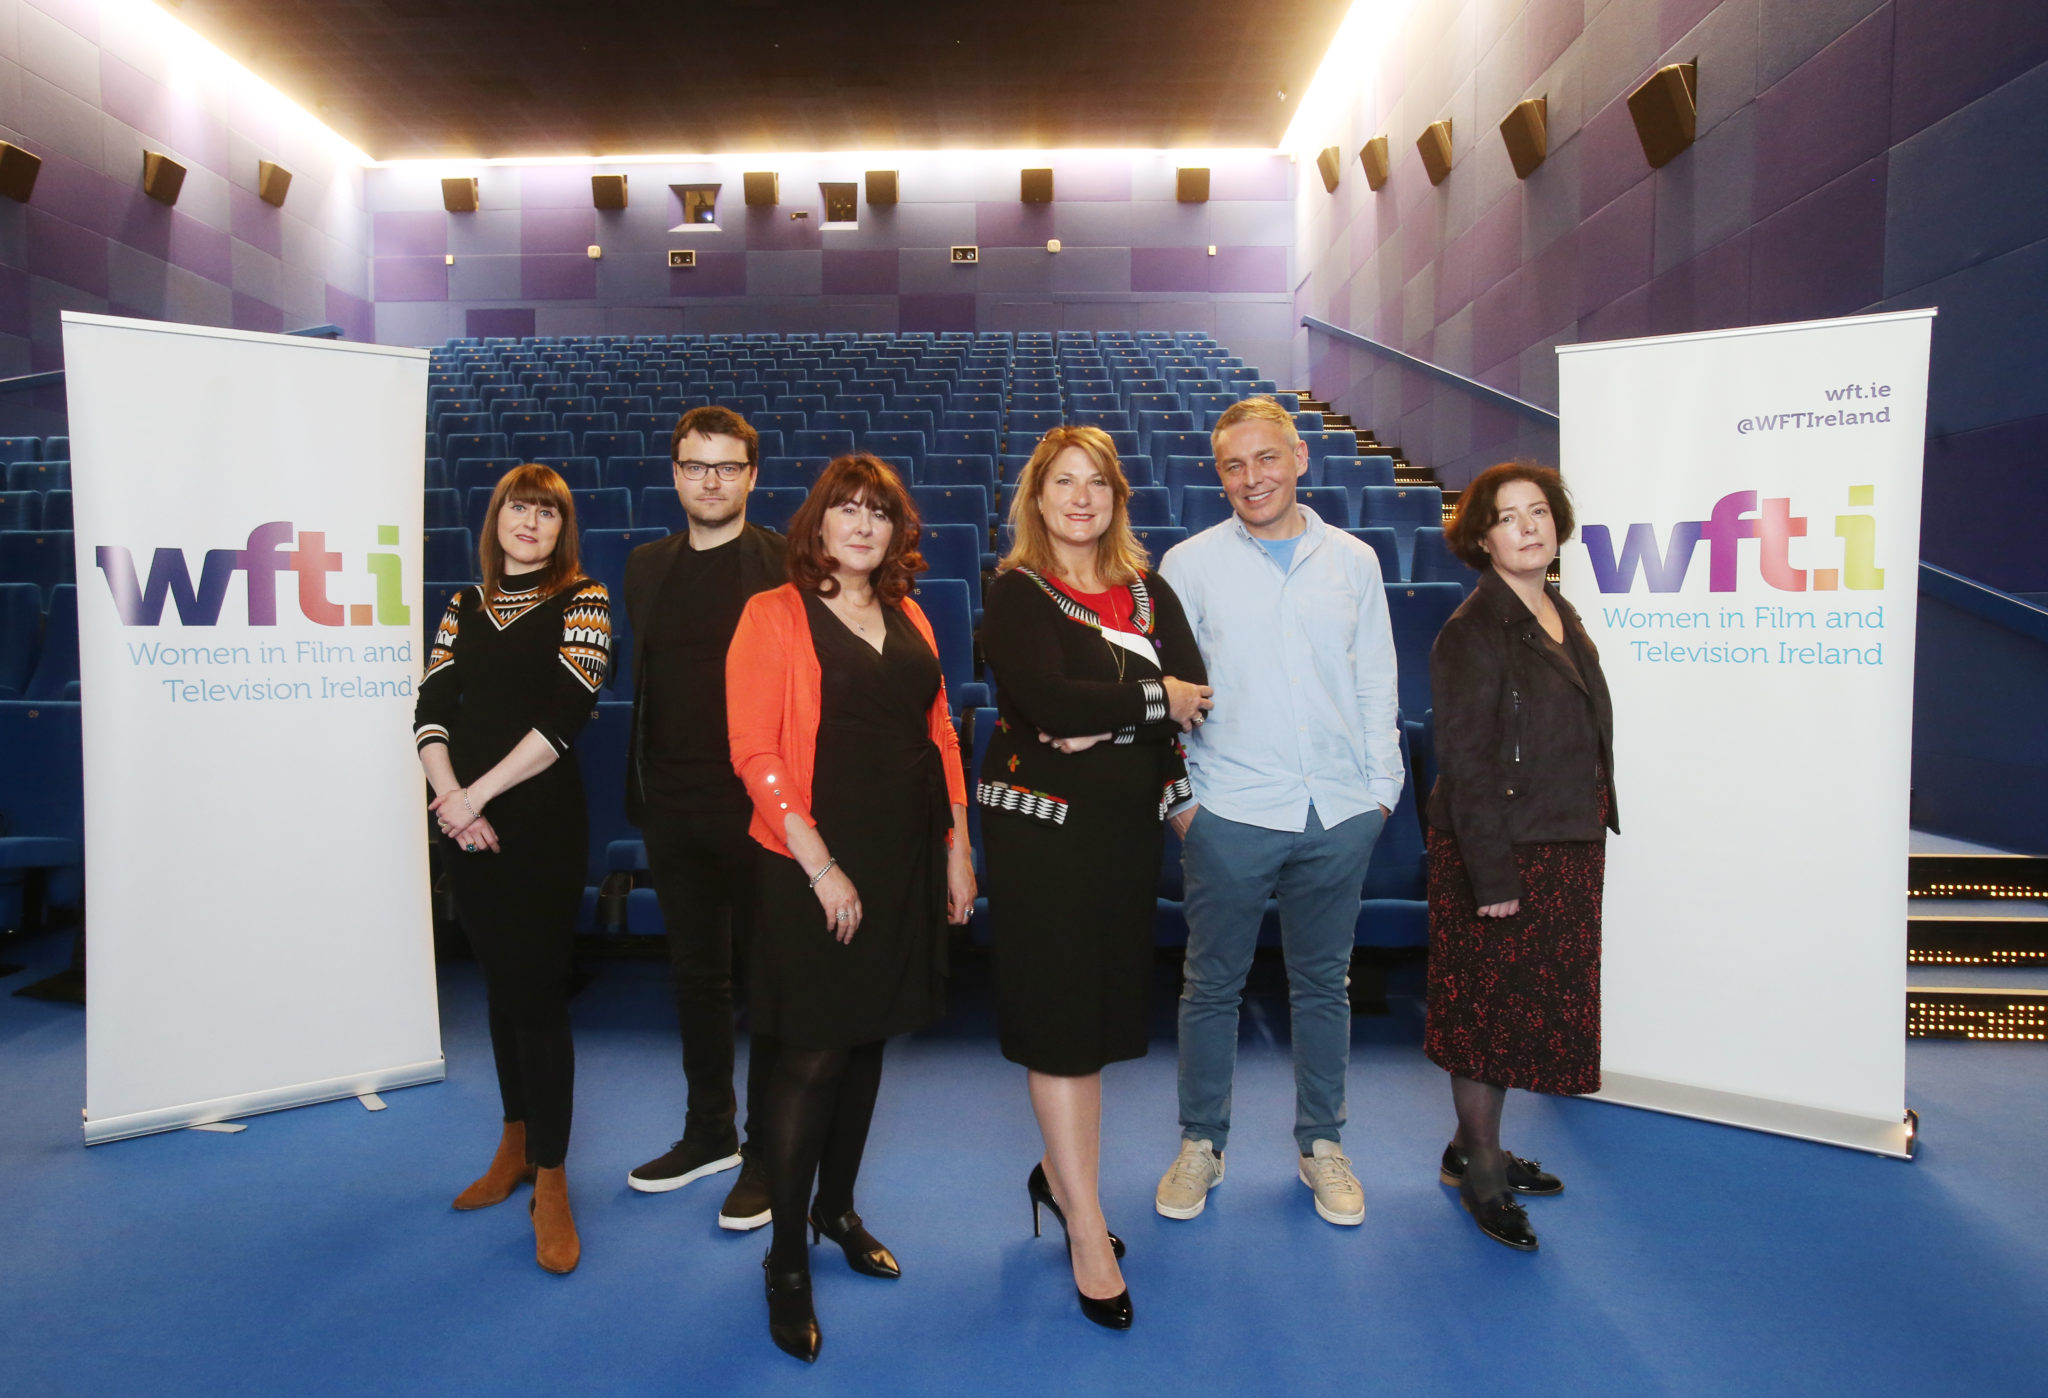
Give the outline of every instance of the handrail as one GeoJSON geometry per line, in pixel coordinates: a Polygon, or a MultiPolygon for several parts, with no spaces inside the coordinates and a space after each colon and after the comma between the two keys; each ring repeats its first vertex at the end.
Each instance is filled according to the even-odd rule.
{"type": "Polygon", "coordinates": [[[1923,561],[1920,565],[1919,579],[1922,592],[1972,615],[2039,642],[2048,644],[2048,610],[1975,580],[1923,561]]]}
{"type": "MultiPolygon", "coordinates": [[[[50,387],[59,387],[65,383],[65,370],[56,370],[0,379],[0,394],[50,387]]],[[[347,332],[339,325],[332,322],[281,332],[287,335],[294,336],[339,339],[347,332]]]]}
{"type": "Polygon", "coordinates": [[[1367,337],[1312,316],[1302,316],[1300,324],[1389,359],[1401,365],[1554,428],[1559,424],[1558,415],[1550,410],[1367,337]]]}

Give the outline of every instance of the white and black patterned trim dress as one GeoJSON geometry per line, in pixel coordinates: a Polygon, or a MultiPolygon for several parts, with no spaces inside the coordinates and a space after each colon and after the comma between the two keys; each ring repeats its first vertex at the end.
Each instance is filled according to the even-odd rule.
{"type": "Polygon", "coordinates": [[[1179,728],[1168,719],[1163,676],[1206,684],[1206,671],[1178,599],[1164,581],[1149,571],[1129,588],[1129,607],[1110,617],[1027,568],[1004,573],[988,590],[980,639],[998,688],[1000,718],[981,770],[971,778],[980,804],[994,945],[1000,1042],[1005,1057],[1041,1072],[1075,1077],[1147,1052],[1152,974],[1152,932],[1166,810],[1189,798],[1179,728]],[[1110,732],[1113,738],[1077,753],[1061,753],[1039,739],[1041,731],[1060,738],[1110,732]]]}

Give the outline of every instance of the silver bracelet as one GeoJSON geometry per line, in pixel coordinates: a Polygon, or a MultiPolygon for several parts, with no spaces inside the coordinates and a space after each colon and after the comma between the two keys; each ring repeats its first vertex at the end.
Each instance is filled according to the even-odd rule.
{"type": "Polygon", "coordinates": [[[833,869],[837,863],[836,858],[828,858],[827,863],[809,879],[809,887],[814,890],[823,877],[833,869]]]}
{"type": "Polygon", "coordinates": [[[468,790],[465,786],[462,791],[462,794],[465,807],[471,816],[473,820],[479,818],[479,814],[475,810],[469,799],[468,790]]]}

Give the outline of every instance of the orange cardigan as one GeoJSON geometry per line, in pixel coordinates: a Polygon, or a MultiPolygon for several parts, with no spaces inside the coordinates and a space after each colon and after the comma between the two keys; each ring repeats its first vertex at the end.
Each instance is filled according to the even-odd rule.
{"type": "MultiPolygon", "coordinates": [[[[728,730],[733,764],[755,806],[749,834],[770,851],[793,857],[784,840],[784,819],[793,810],[808,826],[817,824],[810,810],[821,702],[821,670],[810,637],[803,596],[792,583],[752,596],[744,610],[727,655],[728,730]]],[[[966,794],[957,735],[952,725],[943,680],[928,717],[931,736],[941,753],[950,803],[965,806],[966,794]]],[[[901,609],[937,655],[936,641],[928,621],[914,602],[906,598],[901,609]]]]}

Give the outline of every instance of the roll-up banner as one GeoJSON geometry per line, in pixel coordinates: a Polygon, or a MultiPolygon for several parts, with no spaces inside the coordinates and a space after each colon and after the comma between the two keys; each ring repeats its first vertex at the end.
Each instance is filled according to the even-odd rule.
{"type": "Polygon", "coordinates": [[[85,776],[88,986],[85,1139],[88,1144],[443,1078],[433,963],[421,778],[408,736],[421,655],[420,579],[426,353],[414,350],[69,313],[62,315],[72,452],[85,776]]]}
{"type": "Polygon", "coordinates": [[[1576,508],[1578,534],[1562,551],[1562,586],[1599,649],[1614,702],[1616,793],[1622,833],[1610,842],[1604,916],[1602,1099],[1903,1157],[1913,1144],[1904,1101],[1908,812],[1922,459],[1932,310],[1560,347],[1561,465],[1576,508]]]}

